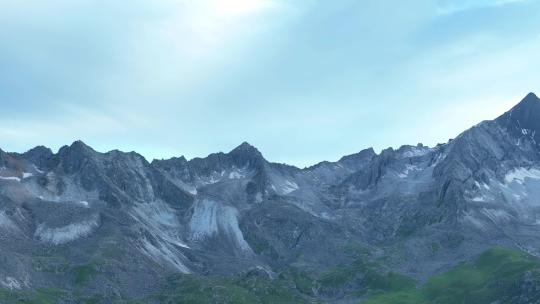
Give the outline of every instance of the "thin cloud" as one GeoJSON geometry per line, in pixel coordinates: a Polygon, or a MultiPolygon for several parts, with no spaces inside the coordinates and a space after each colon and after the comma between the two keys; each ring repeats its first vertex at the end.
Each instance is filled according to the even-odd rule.
{"type": "Polygon", "coordinates": [[[459,1],[452,1],[452,3],[443,4],[438,7],[437,12],[438,15],[450,15],[462,12],[479,9],[485,8],[496,7],[500,7],[520,3],[524,3],[532,0],[498,0],[494,1],[490,0],[461,0],[459,1]]]}

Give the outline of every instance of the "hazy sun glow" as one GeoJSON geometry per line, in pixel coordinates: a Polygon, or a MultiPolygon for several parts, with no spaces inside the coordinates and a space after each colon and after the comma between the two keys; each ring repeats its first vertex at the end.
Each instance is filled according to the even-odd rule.
{"type": "Polygon", "coordinates": [[[241,16],[256,13],[266,9],[270,9],[276,6],[276,2],[269,0],[213,0],[207,5],[213,7],[218,15],[223,16],[229,17],[234,16],[241,16]]]}

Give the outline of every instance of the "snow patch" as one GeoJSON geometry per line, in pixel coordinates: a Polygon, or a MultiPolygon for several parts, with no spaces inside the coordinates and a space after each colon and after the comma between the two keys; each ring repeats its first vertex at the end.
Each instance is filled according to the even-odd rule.
{"type": "Polygon", "coordinates": [[[221,181],[221,178],[217,178],[213,175],[212,175],[207,179],[200,180],[203,185],[209,185],[217,183],[221,181]]]}
{"type": "Polygon", "coordinates": [[[240,179],[244,177],[245,176],[238,171],[233,171],[229,173],[229,179],[240,179]]]}
{"type": "Polygon", "coordinates": [[[484,183],[480,183],[477,181],[475,181],[475,185],[480,189],[480,188],[484,188],[486,190],[490,190],[490,186],[488,184],[484,183]]]}
{"type": "Polygon", "coordinates": [[[540,170],[536,169],[529,169],[521,167],[513,170],[506,174],[505,179],[505,183],[509,184],[515,181],[516,182],[521,184],[524,183],[525,179],[529,178],[530,179],[540,179],[540,170]]]}
{"type": "Polygon", "coordinates": [[[23,172],[23,176],[22,178],[24,179],[29,178],[33,176],[33,173],[25,172],[23,172]]]}
{"type": "Polygon", "coordinates": [[[447,154],[448,153],[440,152],[435,159],[431,164],[430,166],[433,167],[437,166],[440,163],[447,158],[447,154]]]}
{"type": "Polygon", "coordinates": [[[22,180],[18,177],[6,177],[0,176],[0,179],[3,180],[14,181],[19,182],[22,180]]]}
{"type": "Polygon", "coordinates": [[[414,171],[418,171],[419,169],[418,167],[413,165],[407,164],[402,172],[397,174],[397,176],[403,179],[408,177],[409,174],[414,171]]]}
{"type": "Polygon", "coordinates": [[[424,155],[428,154],[431,150],[430,148],[424,148],[414,147],[410,149],[410,150],[403,153],[402,156],[406,158],[423,156],[424,155]]]}
{"type": "Polygon", "coordinates": [[[475,202],[485,202],[490,200],[489,197],[486,196],[482,194],[479,196],[475,197],[474,196],[471,200],[475,202]]]}

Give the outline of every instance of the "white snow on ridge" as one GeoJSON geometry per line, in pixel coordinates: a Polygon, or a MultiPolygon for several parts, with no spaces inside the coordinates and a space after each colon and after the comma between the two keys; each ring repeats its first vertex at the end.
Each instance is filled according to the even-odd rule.
{"type": "Polygon", "coordinates": [[[93,218],[89,220],[76,223],[69,224],[69,225],[57,228],[49,228],[44,224],[40,224],[36,230],[35,236],[42,241],[58,245],[70,242],[79,238],[87,236],[91,234],[99,225],[99,220],[98,216],[94,216],[93,218]]]}
{"type": "Polygon", "coordinates": [[[245,176],[238,171],[233,171],[229,173],[229,179],[240,179],[244,177],[245,176]]]}
{"type": "Polygon", "coordinates": [[[200,183],[203,185],[209,185],[217,183],[221,181],[221,178],[219,177],[217,178],[213,175],[210,176],[210,177],[203,179],[200,178],[200,183]]]}
{"type": "Polygon", "coordinates": [[[477,196],[472,198],[471,200],[475,202],[485,202],[491,200],[488,197],[482,194],[483,195],[477,196]]]}
{"type": "Polygon", "coordinates": [[[514,181],[521,184],[528,178],[533,179],[540,179],[540,170],[531,168],[531,169],[521,167],[513,170],[506,174],[505,178],[505,182],[508,184],[512,183],[514,181]]]}
{"type": "Polygon", "coordinates": [[[471,201],[476,202],[486,202],[494,200],[493,195],[489,190],[491,189],[489,185],[485,183],[481,183],[477,181],[474,181],[475,184],[478,190],[473,192],[471,191],[467,191],[467,192],[470,196],[471,201]]]}
{"type": "Polygon", "coordinates": [[[399,177],[403,179],[407,177],[410,173],[411,172],[420,170],[419,169],[418,167],[413,165],[407,164],[402,172],[397,174],[398,176],[399,177]]]}
{"type": "Polygon", "coordinates": [[[521,129],[522,134],[525,135],[530,135],[530,136],[534,142],[534,138],[535,136],[536,130],[525,129],[521,129]]]}
{"type": "Polygon", "coordinates": [[[425,155],[431,151],[431,149],[426,147],[421,148],[415,147],[410,150],[403,153],[402,156],[406,158],[415,157],[417,157],[425,155]]]}
{"type": "Polygon", "coordinates": [[[485,190],[489,190],[491,189],[489,185],[485,183],[480,184],[479,182],[475,181],[476,186],[479,188],[484,188],[485,190]]]}
{"type": "Polygon", "coordinates": [[[3,180],[14,181],[19,182],[22,180],[18,177],[6,177],[0,176],[0,179],[3,180]]]}
{"type": "Polygon", "coordinates": [[[1,181],[2,180],[6,180],[19,182],[23,179],[25,179],[33,176],[33,174],[28,172],[23,172],[22,175],[22,179],[18,177],[14,176],[0,176],[1,181]]]}

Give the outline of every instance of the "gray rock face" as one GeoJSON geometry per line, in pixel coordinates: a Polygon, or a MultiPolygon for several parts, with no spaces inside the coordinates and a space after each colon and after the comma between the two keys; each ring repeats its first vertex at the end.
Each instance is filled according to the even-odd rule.
{"type": "MultiPolygon", "coordinates": [[[[4,288],[19,289],[53,286],[71,288],[62,269],[76,265],[98,267],[100,275],[87,288],[104,294],[143,295],[175,273],[231,274],[256,269],[271,274],[292,265],[314,272],[346,261],[348,257],[341,249],[352,243],[361,244],[377,255],[386,257],[391,267],[421,280],[476,255],[492,245],[506,245],[540,256],[540,99],[530,93],[521,103],[495,120],[480,123],[449,142],[432,148],[421,145],[387,149],[378,154],[368,149],[333,162],[324,162],[305,169],[268,162],[257,149],[245,143],[228,153],[218,153],[190,160],[183,157],[147,162],[140,154],[115,151],[100,154],[80,141],[61,148],[56,154],[46,147],[37,147],[23,154],[0,152],[0,283],[4,288]]],[[[535,279],[529,279],[523,288],[537,288],[535,279]]]]}
{"type": "Polygon", "coordinates": [[[505,300],[511,303],[525,304],[534,303],[540,303],[540,273],[536,272],[528,272],[521,280],[520,284],[518,286],[519,290],[518,292],[519,296],[505,300]]]}

